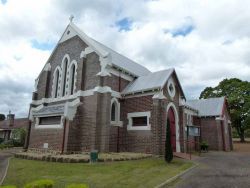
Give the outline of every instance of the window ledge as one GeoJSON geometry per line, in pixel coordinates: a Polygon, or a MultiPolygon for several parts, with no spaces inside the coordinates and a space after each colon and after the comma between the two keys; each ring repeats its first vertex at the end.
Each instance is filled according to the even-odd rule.
{"type": "Polygon", "coordinates": [[[123,125],[123,121],[111,121],[111,126],[115,126],[122,127],[123,125]]]}
{"type": "Polygon", "coordinates": [[[151,125],[146,125],[148,126],[128,126],[127,129],[128,131],[137,130],[146,130],[150,131],[151,129],[151,125]]]}
{"type": "Polygon", "coordinates": [[[35,125],[35,128],[38,129],[54,129],[52,128],[57,129],[64,127],[60,124],[57,124],[53,125],[35,125]]]}

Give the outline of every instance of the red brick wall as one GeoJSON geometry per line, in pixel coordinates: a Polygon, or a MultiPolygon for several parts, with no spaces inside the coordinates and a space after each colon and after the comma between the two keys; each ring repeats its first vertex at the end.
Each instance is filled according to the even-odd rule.
{"type": "Polygon", "coordinates": [[[49,149],[57,151],[61,151],[62,147],[63,135],[63,129],[35,129],[34,125],[33,123],[31,130],[30,142],[29,143],[29,148],[34,148],[43,149],[43,147],[44,143],[48,143],[48,145],[49,149]]]}
{"type": "Polygon", "coordinates": [[[222,123],[223,124],[224,138],[225,147],[225,151],[230,151],[232,146],[231,145],[232,140],[230,130],[231,132],[228,122],[230,119],[227,109],[225,108],[224,112],[225,118],[222,123]]]}
{"type": "Polygon", "coordinates": [[[135,130],[131,130],[127,131],[128,120],[127,117],[127,113],[137,112],[141,112],[150,111],[151,113],[150,123],[152,127],[152,118],[153,120],[152,113],[152,104],[153,102],[152,95],[149,96],[144,96],[132,98],[128,98],[121,102],[121,121],[123,121],[123,126],[120,130],[120,135],[122,138],[120,145],[120,147],[122,151],[138,152],[152,152],[152,132],[149,130],[141,130],[137,131],[135,130]]]}
{"type": "Polygon", "coordinates": [[[209,149],[214,150],[223,150],[222,137],[221,129],[221,125],[219,121],[216,121],[214,117],[209,117],[211,118],[201,118],[201,137],[202,141],[204,141],[208,142],[209,146],[209,149]]]}
{"type": "Polygon", "coordinates": [[[65,54],[69,54],[70,58],[70,63],[73,59],[77,61],[77,69],[76,90],[85,90],[92,89],[99,84],[99,78],[95,75],[101,70],[98,55],[95,53],[88,54],[86,59],[81,59],[80,56],[81,51],[85,49],[87,46],[77,35],[71,39],[59,44],[57,48],[50,58],[51,71],[42,71],[39,77],[38,87],[37,94],[37,100],[47,97],[51,97],[53,80],[53,74],[57,66],[61,66],[62,61],[65,54]]]}
{"type": "Polygon", "coordinates": [[[107,86],[111,87],[112,90],[119,92],[119,84],[120,86],[120,91],[121,91],[131,82],[122,78],[119,79],[119,77],[112,74],[110,75],[112,76],[105,77],[104,85],[107,86]]]}

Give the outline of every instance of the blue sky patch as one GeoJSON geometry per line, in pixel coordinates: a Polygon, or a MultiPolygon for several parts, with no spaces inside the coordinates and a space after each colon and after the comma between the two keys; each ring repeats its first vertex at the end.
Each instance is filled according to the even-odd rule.
{"type": "Polygon", "coordinates": [[[124,18],[122,19],[117,21],[115,24],[119,29],[119,31],[127,31],[131,30],[131,26],[133,22],[132,21],[132,20],[128,18],[124,18]]]}
{"type": "Polygon", "coordinates": [[[231,40],[226,40],[221,44],[225,45],[229,45],[233,43],[233,41],[231,40]]]}
{"type": "Polygon", "coordinates": [[[183,25],[183,26],[172,30],[171,32],[174,38],[175,37],[180,36],[184,36],[184,37],[191,33],[195,28],[194,25],[190,24],[186,25],[183,25]]]}
{"type": "Polygon", "coordinates": [[[55,43],[41,43],[36,40],[32,40],[31,42],[32,44],[32,48],[34,48],[42,50],[51,50],[55,47],[55,43]]]}
{"type": "Polygon", "coordinates": [[[2,5],[3,4],[6,4],[7,2],[7,0],[1,0],[2,5]]]}

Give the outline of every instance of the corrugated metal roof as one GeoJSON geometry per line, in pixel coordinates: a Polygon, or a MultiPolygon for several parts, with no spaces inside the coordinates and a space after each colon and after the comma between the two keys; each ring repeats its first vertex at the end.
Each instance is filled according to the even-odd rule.
{"type": "Polygon", "coordinates": [[[164,70],[156,72],[151,73],[145,76],[141,76],[134,81],[129,84],[122,92],[122,94],[136,93],[137,92],[153,89],[159,88],[163,87],[166,82],[174,71],[174,69],[166,69],[168,70],[164,70]]]}
{"type": "Polygon", "coordinates": [[[92,39],[94,42],[106,51],[110,53],[112,58],[112,64],[122,69],[124,69],[133,74],[138,75],[136,76],[141,76],[146,75],[151,73],[147,68],[139,64],[124,56],[106,46],[97,41],[96,41],[93,39],[92,39]]]}
{"type": "Polygon", "coordinates": [[[51,106],[45,106],[39,110],[35,112],[33,112],[33,115],[36,116],[53,115],[54,114],[58,115],[59,114],[63,114],[64,112],[64,105],[55,105],[51,106]]]}
{"type": "Polygon", "coordinates": [[[213,98],[197,100],[192,100],[186,101],[186,105],[187,105],[195,109],[199,110],[199,116],[218,116],[222,115],[222,111],[225,100],[224,96],[219,98],[213,98]]]}
{"type": "Polygon", "coordinates": [[[0,121],[0,129],[7,130],[9,130],[17,128],[26,128],[29,124],[29,119],[27,118],[16,118],[18,119],[14,119],[14,123],[11,127],[9,124],[9,120],[0,121]]]}
{"type": "Polygon", "coordinates": [[[70,25],[78,34],[82,40],[86,40],[97,49],[102,52],[103,55],[106,52],[111,54],[111,63],[116,66],[123,69],[128,71],[128,72],[137,76],[147,75],[147,74],[151,73],[147,68],[139,64],[124,56],[113,50],[101,43],[91,38],[85,34],[82,30],[78,28],[75,24],[71,23],[70,25]]]}

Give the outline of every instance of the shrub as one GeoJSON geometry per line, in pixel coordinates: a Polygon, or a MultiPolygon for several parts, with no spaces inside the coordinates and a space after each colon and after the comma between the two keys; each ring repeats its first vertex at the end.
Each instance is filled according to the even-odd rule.
{"type": "Polygon", "coordinates": [[[5,140],[2,138],[0,138],[0,144],[5,140]]]}
{"type": "Polygon", "coordinates": [[[53,181],[48,179],[43,179],[45,180],[39,180],[29,183],[24,186],[24,188],[53,188],[54,184],[54,183],[53,181]]]}
{"type": "Polygon", "coordinates": [[[4,114],[0,114],[0,121],[4,121],[5,119],[5,115],[4,114]]]}
{"type": "Polygon", "coordinates": [[[13,143],[13,145],[17,147],[19,146],[23,146],[25,142],[26,133],[26,129],[22,128],[17,128],[19,129],[15,129],[14,128],[12,137],[13,143]]]}
{"type": "Polygon", "coordinates": [[[3,149],[13,147],[13,143],[8,141],[5,141],[0,144],[0,149],[3,149]]]}
{"type": "Polygon", "coordinates": [[[8,185],[4,186],[0,186],[0,188],[16,188],[16,186],[11,185],[8,185]]]}
{"type": "Polygon", "coordinates": [[[89,188],[89,186],[85,184],[71,184],[67,186],[65,187],[67,188],[89,188]]]}
{"type": "Polygon", "coordinates": [[[208,147],[209,147],[208,143],[206,141],[202,141],[200,144],[200,149],[204,151],[208,151],[208,147]]]}
{"type": "Polygon", "coordinates": [[[166,134],[165,149],[165,161],[169,163],[173,160],[173,152],[171,142],[171,136],[170,123],[169,119],[167,119],[167,123],[166,134]]]}

